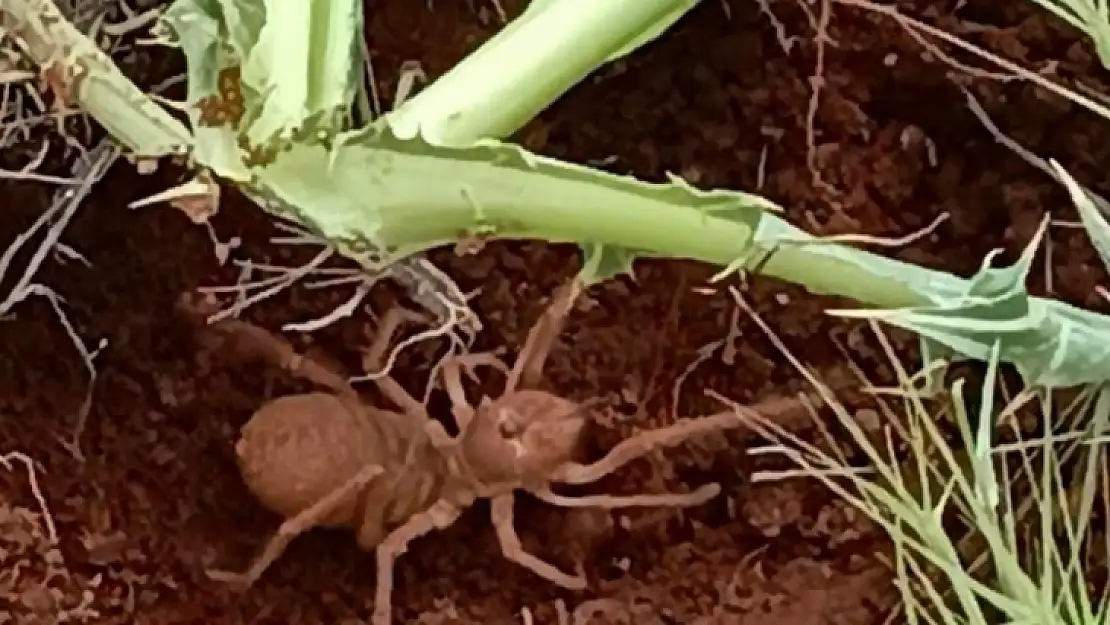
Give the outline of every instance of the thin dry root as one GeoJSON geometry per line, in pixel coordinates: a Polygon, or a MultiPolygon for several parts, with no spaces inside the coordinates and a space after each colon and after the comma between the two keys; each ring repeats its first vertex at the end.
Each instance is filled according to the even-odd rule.
{"type": "Polygon", "coordinates": [[[268,542],[262,553],[256,558],[244,573],[210,569],[207,573],[211,579],[243,588],[249,587],[258,580],[268,567],[280,557],[288,545],[294,538],[317,525],[384,471],[383,467],[374,464],[365,468],[311,507],[284,522],[276,533],[268,542]]]}
{"type": "Polygon", "coordinates": [[[21,462],[25,467],[28,474],[28,481],[32,494],[40,508],[47,531],[47,536],[50,545],[58,545],[59,538],[55,522],[38,482],[35,461],[29,456],[21,452],[14,451],[0,455],[0,465],[9,471],[13,471],[12,461],[21,462]]]}

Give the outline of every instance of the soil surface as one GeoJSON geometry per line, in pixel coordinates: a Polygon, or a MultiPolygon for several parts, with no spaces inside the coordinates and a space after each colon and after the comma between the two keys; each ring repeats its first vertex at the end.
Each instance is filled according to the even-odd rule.
{"type": "MultiPolygon", "coordinates": [[[[208,232],[165,207],[130,210],[125,205],[180,180],[180,170],[143,177],[122,161],[99,184],[62,239],[92,263],[48,261],[38,279],[66,299],[66,310],[87,345],[108,342],[97,358],[93,404],[75,448],[71,442],[89,376],[46,301],[32,297],[0,324],[0,449],[34,460],[35,485],[17,455],[0,478],[0,610],[0,622],[340,624],[368,622],[374,585],[373,560],[343,531],[313,531],[298,539],[253,588],[239,593],[204,577],[205,566],[242,568],[281,521],[251,498],[233,465],[237,428],[267,399],[307,388],[276,368],[242,363],[207,347],[201,330],[174,310],[179,296],[203,286],[235,284],[237,269],[219,263],[208,232]]],[[[947,211],[951,218],[926,239],[888,254],[967,276],[993,247],[1019,253],[1046,210],[1062,221],[1076,218],[1063,190],[996,143],[968,110],[958,83],[973,91],[1001,128],[1042,156],[1056,158],[1097,191],[1110,141],[1110,124],[1023,81],[998,82],[952,68],[888,17],[842,3],[706,1],[657,42],[592,76],[520,133],[523,144],[539,152],[659,181],[671,170],[699,185],[755,190],[783,205],[790,220],[817,234],[909,235],[947,211]],[[823,53],[814,28],[828,23],[823,53]]],[[[504,560],[480,504],[451,528],[417,541],[399,561],[394,602],[396,623],[476,623],[868,625],[882,623],[897,597],[880,557],[886,546],[882,533],[819,486],[802,480],[753,484],[751,472],[768,466],[745,452],[758,441],[730,434],[729,440],[690,444],[634,463],[595,488],[623,494],[720,483],[724,494],[701,508],[614,513],[611,531],[586,541],[590,519],[520,498],[517,523],[527,548],[566,567],[581,558],[592,583],[586,593],[565,592],[504,560]]],[[[682,262],[640,262],[634,275],[594,287],[571,317],[548,367],[550,388],[573,399],[602,398],[589,452],[598,456],[631,432],[718,409],[706,388],[746,403],[799,390],[806,385],[727,295],[700,292],[712,269],[682,262]]],[[[475,348],[516,350],[554,288],[579,267],[576,249],[539,243],[489,244],[477,257],[441,252],[431,258],[466,290],[480,289],[472,304],[486,324],[475,348]]],[[[1101,69],[1087,42],[1027,3],[998,0],[939,2],[898,2],[904,11],[1043,73],[1100,90],[1101,69]]],[[[403,61],[418,60],[430,77],[440,75],[497,29],[496,13],[482,1],[368,1],[368,40],[387,101],[403,61]]],[[[878,379],[890,372],[860,329],[822,314],[833,303],[792,286],[755,277],[746,293],[791,348],[827,380],[847,380],[838,340],[878,379]]],[[[1101,266],[1080,229],[1052,228],[1053,264],[1033,277],[1033,288],[1097,309],[1101,266]]],[[[232,193],[212,223],[219,239],[242,238],[232,257],[292,264],[306,253],[267,242],[278,233],[268,218],[232,193]]],[[[373,323],[368,311],[383,312],[398,299],[398,287],[378,287],[358,314],[311,335],[312,350],[353,370],[373,323]]],[[[295,288],[251,308],[245,317],[270,329],[325,314],[350,296],[349,290],[295,288]]],[[[4,179],[0,241],[13,241],[50,203],[50,185],[4,179]]],[[[403,353],[394,372],[406,388],[419,393],[439,345],[427,342],[403,353]]],[[[147,85],[180,70],[129,54],[124,66],[147,85]]]]}

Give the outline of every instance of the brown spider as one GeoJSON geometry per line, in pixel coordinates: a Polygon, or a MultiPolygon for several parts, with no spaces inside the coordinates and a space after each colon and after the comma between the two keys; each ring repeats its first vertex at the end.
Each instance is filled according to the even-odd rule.
{"type": "MultiPolygon", "coordinates": [[[[590,484],[656,448],[674,446],[698,434],[742,426],[743,420],[732,411],[640,433],[620,443],[601,460],[590,465],[573,462],[587,418],[582,405],[535,388],[541,381],[544,362],[580,287],[575,282],[561,289],[530,332],[512,370],[488,352],[447,359],[443,367],[444,384],[460,434],[454,437],[393,379],[385,375],[374,380],[385,397],[398,406],[400,412],[382,410],[363,403],[345,378],[296,353],[289,343],[256,326],[234,319],[213,326],[248,349],[331,391],[278,397],[261,407],[244,426],[235,450],[248,489],[266,506],[287,518],[246,572],[208,571],[211,578],[247,587],[257,580],[296,535],[320,525],[355,529],[361,549],[376,550],[377,572],[373,625],[390,624],[394,563],[414,539],[452,524],[478,498],[490,498],[492,522],[504,556],[564,589],[581,590],[588,584],[581,570],[572,576],[524,550],[514,527],[514,490],[522,489],[553,505],[567,507],[694,506],[708,501],[721,490],[717,484],[707,484],[690,493],[570,497],[553,493],[551,483],[590,484]],[[461,382],[462,372],[489,365],[507,373],[503,395],[495,399],[483,398],[475,409],[467,402],[461,382]]],[[[399,308],[385,314],[364,363],[377,369],[395,330],[419,315],[399,308]]],[[[767,405],[755,409],[781,413],[783,406],[767,405]]]]}

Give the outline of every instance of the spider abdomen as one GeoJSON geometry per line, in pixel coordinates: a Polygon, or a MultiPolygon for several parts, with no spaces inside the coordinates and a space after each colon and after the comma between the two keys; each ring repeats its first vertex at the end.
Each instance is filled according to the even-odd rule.
{"type": "MultiPolygon", "coordinates": [[[[237,460],[247,486],[263,505],[287,518],[302,512],[342,486],[369,464],[380,464],[379,449],[382,442],[373,423],[362,414],[360,407],[330,393],[308,393],[277,398],[260,408],[243,427],[236,448],[237,460]]],[[[320,525],[347,526],[356,523],[357,493],[353,493],[320,525]]]]}

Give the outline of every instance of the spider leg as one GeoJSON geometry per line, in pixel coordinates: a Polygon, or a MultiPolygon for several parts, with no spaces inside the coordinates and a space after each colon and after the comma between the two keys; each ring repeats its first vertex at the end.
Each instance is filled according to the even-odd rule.
{"type": "Polygon", "coordinates": [[[401,526],[391,532],[379,545],[376,552],[377,574],[374,609],[372,619],[372,625],[391,625],[391,596],[393,588],[393,570],[396,559],[406,551],[410,542],[437,529],[443,529],[454,523],[461,514],[461,510],[450,502],[440,499],[428,509],[411,517],[401,526]]]}
{"type": "Polygon", "coordinates": [[[372,380],[384,396],[408,414],[426,415],[423,404],[417,400],[389,375],[387,371],[381,371],[386,365],[384,359],[389,349],[393,335],[406,323],[424,320],[424,316],[401,307],[394,307],[383,315],[375,332],[375,336],[370,345],[363,353],[363,366],[366,370],[376,372],[367,378],[372,380]]]}
{"type": "Polygon", "coordinates": [[[633,460],[643,456],[655,449],[675,446],[695,436],[710,432],[726,430],[743,426],[745,422],[740,416],[732,411],[702,418],[683,421],[668,427],[638,433],[615,446],[604,458],[591,464],[567,463],[555,470],[552,481],[573,484],[592,483],[617,470],[633,460]]]}
{"type": "Polygon", "coordinates": [[[366,552],[373,552],[385,537],[386,517],[386,506],[382,503],[389,501],[395,484],[390,479],[383,479],[378,481],[366,491],[362,498],[361,509],[355,513],[362,513],[356,533],[356,542],[360,549],[366,552]]]}
{"type": "Polygon", "coordinates": [[[563,323],[582,288],[582,284],[576,278],[557,290],[548,307],[530,331],[513,367],[508,376],[504,394],[508,394],[522,388],[534,388],[541,381],[544,365],[555,340],[561,331],[563,323]]]}
{"type": "Polygon", "coordinates": [[[452,406],[452,414],[460,432],[464,431],[474,415],[475,409],[467,400],[462,382],[462,374],[464,370],[471,379],[477,379],[475,370],[480,366],[489,366],[507,375],[511,371],[498,357],[491,352],[451,355],[443,361],[442,372],[444,379],[444,387],[450,398],[452,406]]]}
{"type": "MultiPolygon", "coordinates": [[[[675,446],[692,437],[715,431],[721,431],[747,426],[751,419],[743,413],[755,413],[779,423],[790,423],[796,420],[798,414],[807,414],[809,409],[806,402],[797,397],[785,397],[768,400],[752,406],[737,406],[732,410],[701,418],[683,420],[669,427],[639,433],[615,446],[604,458],[592,464],[566,463],[553,472],[551,481],[572,484],[582,484],[594,482],[655,449],[675,446]]],[[[821,398],[810,396],[809,401],[816,403],[821,398]]]]}
{"type": "Polygon", "coordinates": [[[720,486],[716,483],[703,485],[691,493],[638,494],[625,496],[609,495],[600,495],[576,497],[570,497],[559,495],[547,489],[533,490],[529,491],[541,500],[555,506],[573,508],[597,507],[607,509],[637,507],[690,507],[702,505],[720,493],[720,486]]]}
{"type": "Polygon", "coordinates": [[[422,430],[435,448],[446,454],[456,446],[456,439],[450,435],[441,423],[433,418],[428,418],[423,426],[422,430]]]}
{"type": "Polygon", "coordinates": [[[256,557],[248,569],[241,573],[219,570],[206,570],[208,577],[214,580],[244,587],[248,587],[258,580],[267,568],[282,555],[288,545],[294,538],[317,525],[338,507],[385,470],[380,465],[369,465],[333,491],[308,508],[282,523],[278,531],[269,540],[261,554],[256,557]]]}
{"type": "Polygon", "coordinates": [[[356,395],[344,377],[318,362],[299,353],[286,339],[259,326],[239,319],[228,318],[207,326],[231,340],[235,349],[251,357],[263,359],[288,371],[293,375],[329,389],[338,394],[350,397],[356,395]]]}
{"type": "Polygon", "coordinates": [[[574,576],[568,575],[549,563],[525,551],[514,527],[514,495],[510,492],[496,496],[491,499],[491,516],[504,557],[509,560],[531,571],[552,583],[570,590],[584,590],[587,584],[585,576],[581,574],[574,576]]]}

